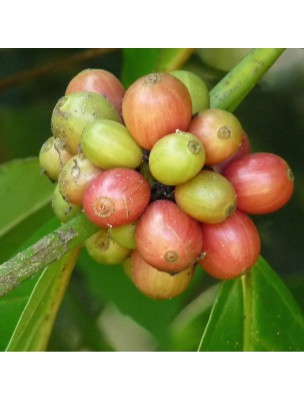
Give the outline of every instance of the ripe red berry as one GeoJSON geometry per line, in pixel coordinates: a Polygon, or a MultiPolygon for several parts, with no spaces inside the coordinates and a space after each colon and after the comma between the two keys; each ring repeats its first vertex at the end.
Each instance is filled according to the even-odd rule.
{"type": "Polygon", "coordinates": [[[136,287],[147,296],[156,299],[169,299],[178,295],[186,289],[192,280],[195,267],[192,265],[186,269],[176,274],[171,274],[159,270],[148,264],[136,250],[131,253],[131,278],[136,287]]]}
{"type": "Polygon", "coordinates": [[[174,202],[167,200],[157,200],[148,206],[144,213],[138,221],[135,231],[135,239],[138,252],[148,263],[157,268],[166,272],[175,273],[187,268],[192,264],[201,253],[202,243],[202,236],[199,223],[190,217],[179,208],[174,202]]]}
{"type": "Polygon", "coordinates": [[[243,130],[239,121],[233,114],[227,111],[219,109],[208,109],[199,113],[193,118],[189,127],[188,131],[198,137],[205,147],[206,155],[205,165],[211,165],[219,163],[225,160],[237,151],[242,139],[242,134],[243,130]]]}
{"type": "Polygon", "coordinates": [[[110,72],[102,69],[85,69],[72,78],[67,87],[65,95],[76,92],[94,92],[103,95],[114,106],[120,115],[122,114],[122,101],[126,90],[118,78],[110,72]]]}
{"type": "Polygon", "coordinates": [[[233,279],[244,273],[254,265],[258,258],[260,253],[260,238],[256,227],[252,220],[244,213],[236,210],[233,215],[221,224],[201,224],[201,228],[203,237],[203,251],[205,255],[199,262],[203,269],[212,276],[219,279],[233,279]]]}
{"type": "Polygon", "coordinates": [[[233,184],[237,194],[237,208],[250,214],[263,214],[272,212],[277,210],[286,204],[292,196],[294,188],[294,177],[292,171],[284,159],[272,153],[253,153],[234,161],[224,170],[224,174],[229,181],[233,184]]]}
{"type": "Polygon", "coordinates": [[[177,130],[186,131],[190,123],[192,115],[192,105],[190,95],[185,85],[178,79],[166,73],[154,73],[140,78],[131,85],[124,96],[122,107],[123,113],[123,118],[126,126],[137,142],[145,149],[150,150],[156,141],[162,137],[177,130]]]}
{"type": "Polygon", "coordinates": [[[251,149],[251,146],[250,141],[247,134],[243,131],[242,138],[240,145],[235,153],[230,157],[224,161],[218,164],[213,165],[212,167],[214,171],[221,173],[235,160],[244,156],[250,153],[251,149]]]}
{"type": "Polygon", "coordinates": [[[83,203],[83,207],[86,214],[91,221],[97,225],[103,227],[114,227],[127,224],[135,220],[143,213],[149,202],[150,198],[150,186],[143,176],[138,172],[134,170],[126,168],[114,168],[103,172],[90,182],[84,194],[83,203]]]}

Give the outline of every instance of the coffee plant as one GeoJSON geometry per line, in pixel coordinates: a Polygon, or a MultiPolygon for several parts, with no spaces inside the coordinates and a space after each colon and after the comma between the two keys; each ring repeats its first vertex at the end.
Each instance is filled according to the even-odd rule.
{"type": "MultiPolygon", "coordinates": [[[[297,242],[293,243],[294,234],[287,240],[294,228],[300,236],[303,211],[301,185],[304,181],[292,151],[284,151],[284,146],[294,149],[301,146],[291,131],[266,133],[277,128],[268,121],[272,108],[262,97],[263,77],[272,65],[280,62],[284,49],[252,49],[226,72],[216,69],[204,55],[204,50],[182,49],[125,49],[105,55],[83,66],[66,66],[56,83],[58,91],[50,96],[44,111],[32,110],[26,119],[43,118],[40,126],[48,126],[43,135],[37,134],[34,154],[3,162],[0,168],[1,204],[0,243],[2,252],[0,270],[0,314],[4,328],[0,345],[6,351],[84,350],[95,351],[144,350],[173,351],[304,351],[303,289],[304,276],[297,242]],[[282,256],[285,265],[271,265],[282,256]]],[[[23,141],[28,129],[21,125],[13,141],[23,141]]],[[[38,83],[37,98],[47,88],[49,76],[38,83]]]]}

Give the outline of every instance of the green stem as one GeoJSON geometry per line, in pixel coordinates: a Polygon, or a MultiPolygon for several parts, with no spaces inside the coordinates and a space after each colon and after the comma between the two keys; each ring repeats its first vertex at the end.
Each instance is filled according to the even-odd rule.
{"type": "Polygon", "coordinates": [[[250,272],[241,277],[242,287],[243,291],[244,313],[244,332],[243,351],[251,351],[252,347],[252,318],[253,306],[251,278],[250,272]]]}
{"type": "Polygon", "coordinates": [[[84,214],[74,218],[51,233],[45,236],[33,245],[6,262],[0,265],[0,296],[2,296],[16,287],[22,282],[48,266],[48,265],[62,257],[65,253],[84,242],[88,237],[97,232],[99,228],[88,220],[84,214]]]}
{"type": "Polygon", "coordinates": [[[211,108],[218,108],[227,110],[231,112],[234,111],[252,89],[279,57],[285,49],[252,49],[211,91],[210,92],[210,100],[211,108]]]}

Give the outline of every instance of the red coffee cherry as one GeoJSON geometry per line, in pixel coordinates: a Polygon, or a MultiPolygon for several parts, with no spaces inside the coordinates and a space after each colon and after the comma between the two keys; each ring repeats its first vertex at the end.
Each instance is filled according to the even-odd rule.
{"type": "Polygon", "coordinates": [[[83,203],[84,210],[89,219],[98,226],[108,228],[127,224],[133,222],[143,213],[149,202],[150,198],[150,186],[143,176],[138,172],[134,170],[126,168],[114,168],[103,172],[90,182],[84,194],[83,203]]]}
{"type": "Polygon", "coordinates": [[[177,130],[186,131],[190,123],[192,115],[192,107],[190,95],[184,84],[178,79],[166,73],[154,73],[140,78],[131,85],[124,96],[122,107],[123,113],[123,118],[126,126],[137,142],[145,149],[150,150],[156,141],[162,137],[177,130]]]}
{"type": "Polygon", "coordinates": [[[169,299],[182,293],[188,286],[192,280],[195,268],[193,265],[178,273],[172,274],[158,270],[149,264],[141,257],[139,253],[136,250],[131,252],[131,278],[136,287],[147,296],[156,299],[169,299]]]}
{"type": "Polygon", "coordinates": [[[192,264],[201,253],[202,243],[202,234],[198,222],[193,219],[183,212],[174,202],[167,200],[157,200],[149,205],[137,223],[135,234],[136,248],[145,261],[158,269],[171,273],[175,273],[187,268],[192,264]]]}
{"type": "Polygon", "coordinates": [[[221,173],[235,160],[244,156],[251,153],[251,146],[250,141],[247,134],[243,131],[242,138],[240,145],[236,152],[230,157],[224,161],[218,164],[213,165],[212,168],[217,172],[221,173]]]}
{"type": "Polygon", "coordinates": [[[258,259],[260,252],[260,238],[256,227],[252,220],[243,212],[236,211],[233,215],[221,224],[201,224],[201,228],[203,237],[203,251],[205,254],[199,263],[207,273],[216,278],[221,279],[233,279],[244,273],[252,267],[258,259]]]}
{"type": "Polygon", "coordinates": [[[125,89],[119,79],[115,75],[110,72],[103,69],[85,69],[72,78],[67,87],[65,94],[67,95],[71,93],[78,92],[94,92],[103,95],[114,106],[120,115],[122,114],[122,101],[126,90],[125,89]]]}
{"type": "Polygon", "coordinates": [[[294,177],[291,169],[284,159],[272,153],[253,153],[234,161],[224,170],[224,174],[229,181],[233,184],[237,194],[237,208],[250,214],[263,214],[272,212],[277,210],[284,206],[292,196],[294,188],[294,177]]]}
{"type": "Polygon", "coordinates": [[[232,156],[232,154],[236,152],[241,142],[243,129],[238,119],[231,113],[227,111],[219,109],[209,109],[201,112],[194,117],[188,129],[188,131],[198,137],[205,147],[206,155],[205,165],[211,165],[216,164],[221,162],[232,156]]]}

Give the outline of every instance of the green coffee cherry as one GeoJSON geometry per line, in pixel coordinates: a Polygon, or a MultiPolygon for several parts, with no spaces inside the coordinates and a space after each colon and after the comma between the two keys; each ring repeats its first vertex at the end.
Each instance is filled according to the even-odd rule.
{"type": "Polygon", "coordinates": [[[135,234],[136,222],[132,222],[132,223],[112,228],[109,231],[110,235],[116,242],[122,246],[132,250],[136,248],[135,238],[135,234]]]}
{"type": "Polygon", "coordinates": [[[169,73],[174,76],[184,83],[188,90],[189,91],[192,103],[192,115],[195,115],[197,113],[210,107],[210,101],[209,92],[207,87],[203,80],[197,75],[189,71],[181,70],[177,70],[169,73]]]}
{"type": "Polygon", "coordinates": [[[143,151],[142,149],[133,138],[126,127],[120,123],[110,120],[103,119],[101,120],[96,120],[87,125],[82,133],[81,142],[82,149],[85,155],[96,165],[103,169],[107,169],[119,167],[124,167],[134,169],[140,165],[143,157],[143,151]]]}
{"type": "Polygon", "coordinates": [[[164,184],[174,186],[187,181],[196,175],[203,167],[205,160],[205,152],[204,147],[198,138],[189,133],[178,131],[178,132],[167,135],[157,141],[150,152],[149,163],[150,171],[156,180],[164,184]]]}
{"type": "Polygon", "coordinates": [[[203,62],[206,65],[221,71],[228,72],[238,64],[241,60],[251,49],[249,48],[202,48],[200,49],[196,49],[196,53],[203,62]]]}
{"type": "Polygon", "coordinates": [[[88,252],[92,259],[99,263],[104,264],[112,265],[116,264],[120,264],[129,256],[130,250],[125,248],[121,246],[111,238],[109,233],[107,229],[102,229],[87,239],[85,243],[85,246],[88,252]]]}
{"type": "Polygon", "coordinates": [[[122,268],[127,277],[131,280],[132,278],[131,273],[132,275],[131,268],[132,270],[131,258],[129,255],[124,261],[122,264],[122,268]]]}
{"type": "Polygon", "coordinates": [[[176,186],[175,191],[175,200],[179,207],[190,216],[199,221],[212,224],[215,223],[220,223],[232,215],[236,208],[236,193],[232,184],[222,175],[213,171],[204,170],[190,180],[180,185],[176,186]]]}
{"type": "Polygon", "coordinates": [[[61,222],[66,222],[82,212],[82,208],[79,206],[77,206],[64,200],[59,190],[59,185],[57,184],[53,193],[52,200],[52,206],[54,213],[61,222]]]}
{"type": "Polygon", "coordinates": [[[90,181],[102,172],[102,170],[96,166],[88,159],[82,154],[72,157],[64,166],[58,178],[59,191],[65,200],[75,205],[82,206],[84,192],[90,181]]]}
{"type": "Polygon", "coordinates": [[[39,163],[42,169],[43,173],[47,175],[52,181],[57,181],[60,172],[63,166],[72,156],[72,155],[65,150],[62,141],[58,138],[55,139],[52,135],[42,146],[39,153],[39,163]]]}
{"type": "Polygon", "coordinates": [[[82,132],[85,127],[88,123],[97,119],[108,119],[120,122],[121,120],[119,114],[111,103],[104,97],[96,93],[86,92],[76,92],[65,96],[59,99],[53,111],[51,122],[51,127],[53,135],[61,139],[65,144],[68,151],[73,154],[77,154],[82,132]]]}

